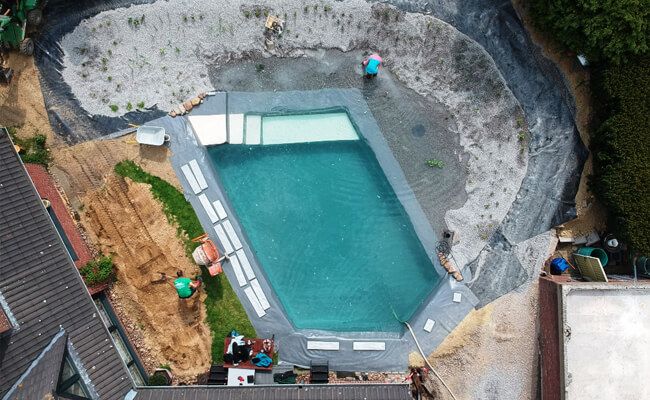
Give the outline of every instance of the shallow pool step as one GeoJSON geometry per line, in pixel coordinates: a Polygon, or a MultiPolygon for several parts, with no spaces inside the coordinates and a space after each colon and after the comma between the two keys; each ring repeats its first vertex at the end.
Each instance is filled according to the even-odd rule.
{"type": "Polygon", "coordinates": [[[247,115],[245,118],[245,144],[250,145],[257,145],[261,144],[261,128],[262,124],[260,115],[247,115]]]}
{"type": "Polygon", "coordinates": [[[225,114],[218,115],[191,115],[187,117],[200,143],[204,146],[222,144],[227,142],[227,123],[225,114]]]}
{"type": "Polygon", "coordinates": [[[244,114],[228,114],[228,142],[231,144],[242,144],[244,141],[244,114]]]}

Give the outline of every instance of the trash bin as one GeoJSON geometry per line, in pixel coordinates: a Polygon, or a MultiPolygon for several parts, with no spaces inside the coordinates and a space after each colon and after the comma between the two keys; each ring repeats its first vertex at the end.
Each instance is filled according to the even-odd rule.
{"type": "Polygon", "coordinates": [[[608,261],[608,257],[606,252],[600,248],[588,247],[584,247],[579,249],[577,253],[581,255],[595,257],[599,259],[603,267],[607,266],[608,261]]]}

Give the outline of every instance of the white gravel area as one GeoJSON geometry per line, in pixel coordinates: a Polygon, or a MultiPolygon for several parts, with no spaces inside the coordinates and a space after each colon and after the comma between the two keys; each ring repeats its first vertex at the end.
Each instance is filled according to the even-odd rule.
{"type": "Polygon", "coordinates": [[[194,94],[211,89],[207,71],[208,66],[251,55],[295,57],[306,55],[305,49],[332,48],[343,50],[366,49],[380,52],[392,72],[409,87],[424,96],[429,96],[446,105],[456,120],[460,142],[468,156],[467,201],[461,208],[447,212],[445,220],[449,227],[459,234],[460,241],[453,249],[460,266],[476,258],[512,204],[526,171],[527,137],[520,106],[508,88],[493,61],[484,49],[449,25],[430,16],[400,12],[390,6],[358,0],[328,2],[279,0],[245,4],[241,1],[206,2],[194,0],[160,0],[152,4],[132,6],[104,12],[84,21],[61,41],[64,54],[62,75],[85,110],[91,114],[118,116],[142,106],[169,109],[194,94]],[[267,12],[287,19],[285,34],[272,53],[264,50],[263,25],[267,12]]]}

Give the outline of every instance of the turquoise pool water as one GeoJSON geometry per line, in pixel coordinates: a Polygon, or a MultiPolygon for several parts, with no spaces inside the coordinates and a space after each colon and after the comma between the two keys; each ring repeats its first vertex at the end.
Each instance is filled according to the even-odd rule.
{"type": "Polygon", "coordinates": [[[340,331],[399,331],[403,328],[395,318],[394,313],[401,319],[408,319],[437,283],[438,277],[407,216],[369,146],[363,140],[351,140],[262,146],[228,145],[212,147],[208,151],[231,203],[257,257],[295,327],[340,331]]]}

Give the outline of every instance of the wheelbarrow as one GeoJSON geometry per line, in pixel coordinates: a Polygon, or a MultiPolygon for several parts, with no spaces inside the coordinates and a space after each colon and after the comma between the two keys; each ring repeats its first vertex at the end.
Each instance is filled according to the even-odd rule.
{"type": "Polygon", "coordinates": [[[136,141],[141,144],[144,144],[154,146],[161,146],[166,142],[170,140],[170,136],[165,133],[165,128],[161,127],[149,126],[144,125],[138,127],[136,133],[136,141]]]}

